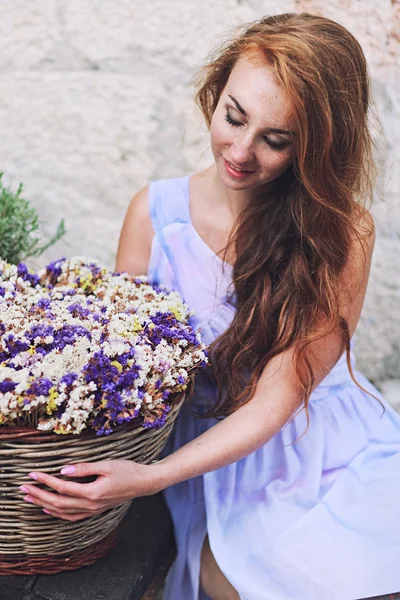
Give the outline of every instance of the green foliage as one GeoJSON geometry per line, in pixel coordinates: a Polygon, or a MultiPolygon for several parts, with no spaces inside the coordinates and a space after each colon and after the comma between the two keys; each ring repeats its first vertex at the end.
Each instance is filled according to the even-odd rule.
{"type": "Polygon", "coordinates": [[[39,256],[62,237],[65,233],[64,219],[60,221],[55,234],[49,241],[45,241],[37,236],[41,224],[36,210],[22,197],[23,185],[19,185],[17,192],[12,192],[10,188],[6,188],[2,181],[3,173],[0,171],[0,257],[10,263],[17,264],[29,257],[35,257],[39,256]]]}

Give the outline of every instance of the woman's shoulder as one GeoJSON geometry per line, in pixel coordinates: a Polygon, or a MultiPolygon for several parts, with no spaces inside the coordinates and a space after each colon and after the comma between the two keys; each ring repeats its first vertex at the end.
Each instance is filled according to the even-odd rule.
{"type": "Polygon", "coordinates": [[[161,232],[168,226],[177,223],[190,223],[189,198],[189,175],[184,176],[173,177],[151,181],[148,187],[148,205],[151,222],[155,233],[161,232]]]}
{"type": "Polygon", "coordinates": [[[356,204],[353,209],[352,215],[353,235],[352,237],[353,241],[353,250],[360,246],[360,251],[364,252],[366,251],[372,253],[375,241],[375,226],[374,219],[370,211],[365,207],[359,204],[356,204]]]}
{"type": "Polygon", "coordinates": [[[174,204],[178,204],[181,208],[183,202],[179,195],[184,195],[186,181],[189,177],[183,176],[173,177],[153,180],[136,192],[129,204],[126,215],[126,220],[137,228],[143,228],[143,233],[150,239],[157,229],[162,228],[162,223],[157,223],[157,221],[162,221],[166,213],[170,215],[174,212],[174,204]]]}
{"type": "Polygon", "coordinates": [[[355,202],[353,206],[352,214],[354,222],[358,226],[363,228],[367,227],[369,229],[374,229],[374,220],[371,211],[365,206],[357,202],[355,202]]]}
{"type": "Polygon", "coordinates": [[[356,327],[361,311],[367,287],[370,271],[375,238],[375,230],[373,218],[370,212],[362,206],[358,206],[353,213],[351,243],[346,264],[345,264],[341,274],[341,301],[342,315],[346,318],[351,335],[352,335],[356,327]]]}
{"type": "Polygon", "coordinates": [[[189,202],[189,179],[203,177],[203,172],[192,175],[178,176],[153,180],[136,192],[129,204],[121,231],[117,255],[117,270],[124,270],[138,274],[146,274],[152,247],[152,242],[155,235],[161,234],[167,226],[174,224],[186,224],[191,222],[189,202]]]}
{"type": "Polygon", "coordinates": [[[131,200],[126,213],[120,235],[117,254],[116,265],[116,271],[125,271],[139,275],[146,275],[150,256],[152,240],[154,233],[151,221],[149,207],[149,185],[146,185],[137,192],[131,200]]]}

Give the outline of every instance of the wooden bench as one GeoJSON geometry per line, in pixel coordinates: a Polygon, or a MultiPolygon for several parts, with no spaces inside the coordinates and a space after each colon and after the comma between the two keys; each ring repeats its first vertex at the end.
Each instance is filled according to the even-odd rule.
{"type": "MultiPolygon", "coordinates": [[[[153,496],[134,499],[130,508],[119,529],[117,544],[107,557],[99,561],[94,565],[73,571],[50,575],[0,577],[0,600],[157,600],[168,570],[174,559],[176,552],[171,519],[161,493],[153,496]]],[[[400,600],[400,592],[387,595],[361,600],[400,600]]],[[[183,597],[172,600],[185,600],[183,597]]],[[[264,600],[268,600],[267,592],[264,600]]]]}

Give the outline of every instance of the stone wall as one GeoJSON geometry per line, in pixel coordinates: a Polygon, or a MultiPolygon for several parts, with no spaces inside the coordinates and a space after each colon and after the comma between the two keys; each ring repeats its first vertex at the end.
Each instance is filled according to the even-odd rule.
{"type": "Polygon", "coordinates": [[[387,140],[386,171],[377,192],[378,199],[374,209],[378,233],[369,289],[357,335],[357,355],[359,366],[375,381],[400,375],[400,318],[398,309],[400,294],[400,204],[398,192],[400,155],[400,0],[202,0],[118,0],[0,0],[0,121],[1,127],[0,168],[14,184],[24,182],[26,195],[38,209],[49,230],[53,230],[61,216],[66,218],[67,235],[40,260],[40,264],[63,255],[87,255],[113,267],[120,228],[130,197],[149,180],[194,172],[208,165],[211,160],[207,134],[193,105],[191,79],[213,45],[224,38],[234,26],[270,14],[289,11],[319,13],[341,22],[360,40],[369,62],[375,97],[387,140]]]}

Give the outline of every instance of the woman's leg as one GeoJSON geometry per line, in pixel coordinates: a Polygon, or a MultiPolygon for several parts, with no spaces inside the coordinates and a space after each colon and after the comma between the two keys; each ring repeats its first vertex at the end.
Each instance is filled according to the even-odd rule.
{"type": "Polygon", "coordinates": [[[200,584],[205,593],[213,600],[240,600],[239,595],[220,569],[212,553],[209,543],[209,539],[207,535],[203,544],[201,555],[200,574],[200,584]]]}

